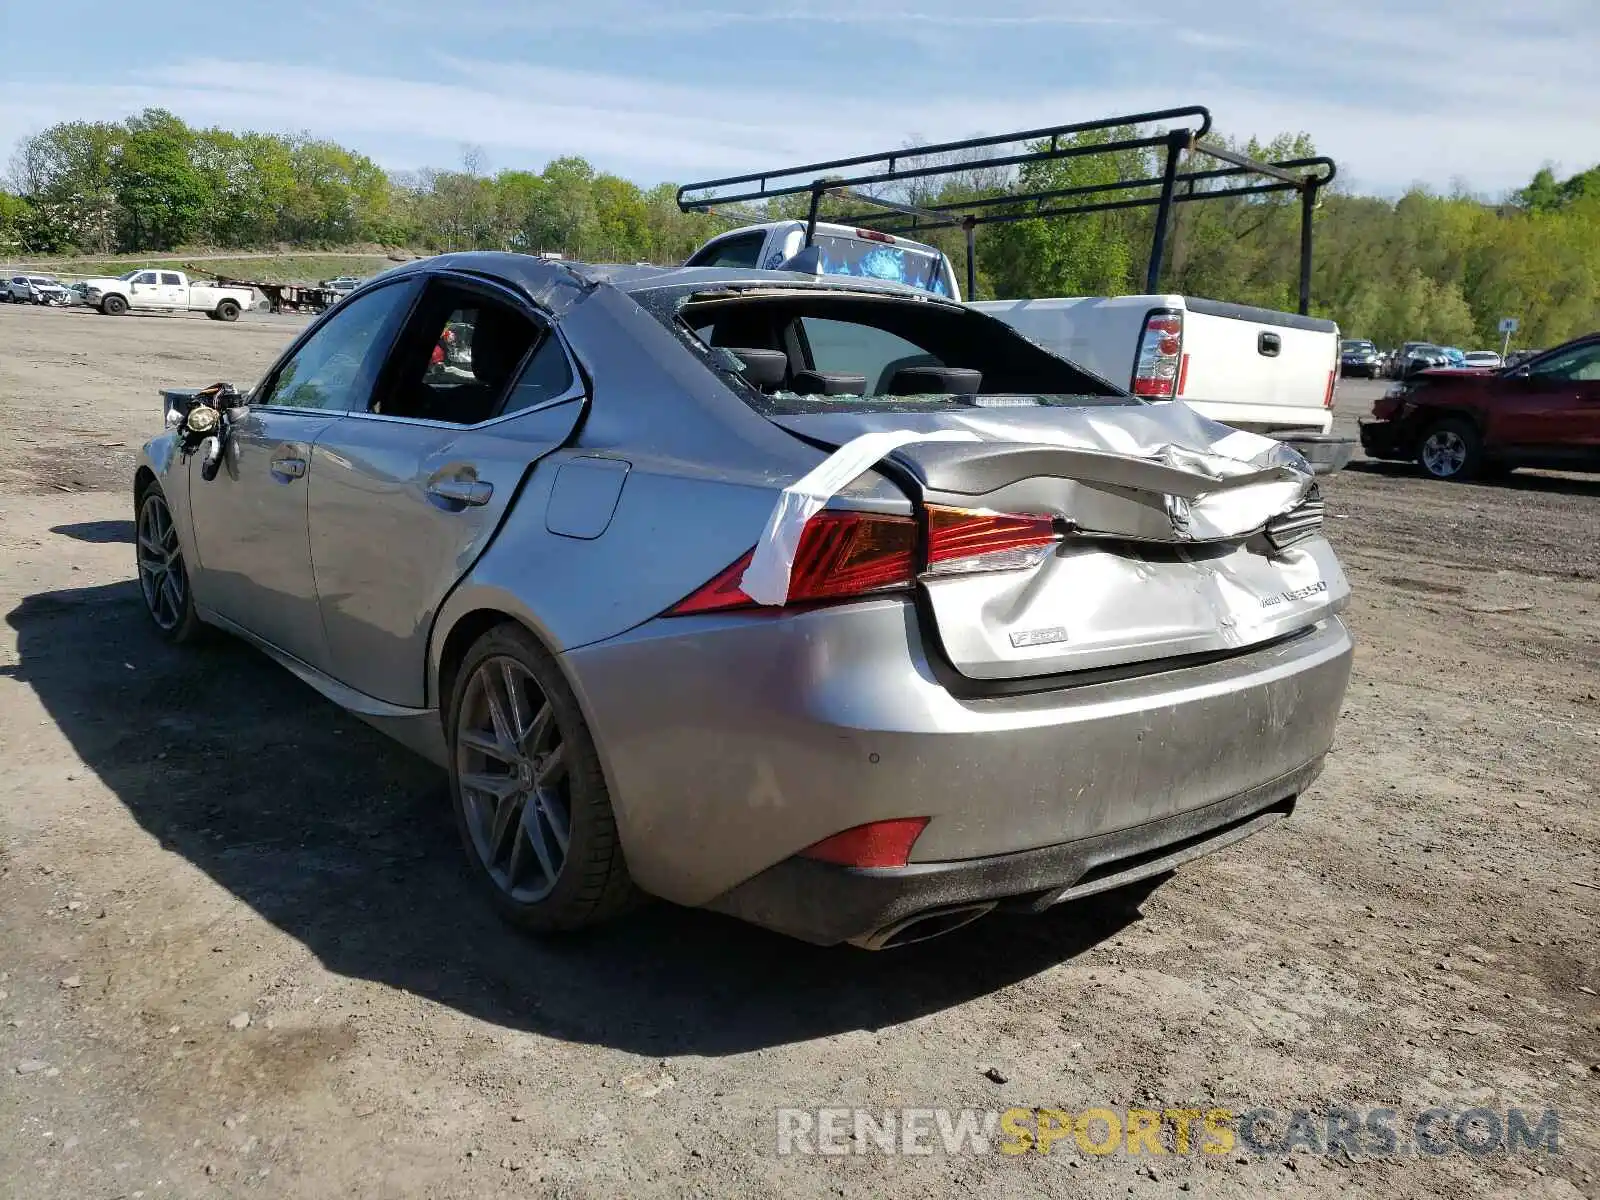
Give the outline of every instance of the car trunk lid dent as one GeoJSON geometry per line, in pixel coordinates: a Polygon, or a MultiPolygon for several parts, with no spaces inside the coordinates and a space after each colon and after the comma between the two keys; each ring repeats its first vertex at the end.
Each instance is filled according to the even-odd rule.
{"type": "Polygon", "coordinates": [[[974,514],[1029,514],[1055,517],[1062,535],[1052,551],[999,569],[948,574],[926,569],[918,579],[935,632],[955,670],[972,679],[1015,679],[1239,649],[1293,633],[1334,614],[1346,604],[1350,587],[1329,545],[1317,535],[1320,503],[1310,471],[1294,451],[1271,439],[1230,429],[1173,403],[1089,408],[1039,407],[921,413],[831,412],[773,417],[774,422],[814,444],[833,447],[841,464],[890,431],[924,435],[900,441],[878,467],[900,480],[924,513],[951,508],[974,514]],[[971,434],[971,441],[929,437],[938,432],[971,434]]]}

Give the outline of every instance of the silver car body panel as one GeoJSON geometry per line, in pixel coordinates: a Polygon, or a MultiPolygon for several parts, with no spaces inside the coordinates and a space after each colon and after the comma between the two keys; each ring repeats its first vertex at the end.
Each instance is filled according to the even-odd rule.
{"type": "Polygon", "coordinates": [[[873,819],[928,816],[913,862],[968,860],[1093,837],[1208,808],[1310,769],[1328,749],[1350,670],[1351,640],[1336,614],[1348,589],[1328,546],[1315,536],[1285,550],[1185,541],[1164,496],[1260,487],[1252,529],[1302,484],[1291,462],[1247,462],[1206,476],[1215,444],[1197,445],[1181,419],[1120,399],[1094,413],[1105,439],[1172,431],[1170,455],[1071,444],[1057,409],[967,413],[988,449],[1029,441],[1079,471],[1005,478],[984,492],[950,492],[960,466],[924,443],[878,463],[827,500],[831,507],[907,515],[931,497],[1030,501],[1041,511],[1114,520],[1102,541],[1068,542],[1037,570],[922,581],[915,592],[810,609],[747,609],[674,618],[661,615],[754,547],[780,494],[868,425],[905,427],[924,413],[795,422],[761,413],[660,306],[683,289],[851,292],[906,303],[909,289],[765,272],[577,267],[506,255],[450,255],[385,274],[480,273],[516,290],[556,325],[584,380],[588,399],[465,427],[355,415],[248,412],[240,445],[216,480],[203,483],[176,462],[170,433],[147,445],[141,466],[168,490],[205,619],[244,634],[324,695],[438,763],[446,759],[442,723],[453,634],[499,618],[521,622],[555,655],[595,735],[630,872],[645,890],[685,904],[706,904],[822,838],[873,819]],[[1314,572],[1327,590],[1276,604],[1248,630],[1225,631],[1225,612],[1298,587],[1314,572]],[[451,512],[427,496],[429,480],[491,484],[493,500],[451,512]],[[266,468],[291,443],[309,448],[308,478],[281,485],[266,468]],[[1066,641],[1017,644],[1009,636],[1043,622],[1065,629],[1066,641]],[[1114,541],[1153,531],[1149,562],[1114,541]],[[236,486],[248,470],[260,494],[236,486]]]}
{"type": "Polygon", "coordinates": [[[353,414],[326,429],[318,441],[309,492],[310,556],[329,649],[328,672],[365,693],[397,705],[425,705],[427,646],[438,607],[489,542],[533,465],[566,439],[583,412],[581,396],[555,408],[477,427],[353,414]]]}
{"type": "MultiPolygon", "coordinates": [[[[311,565],[307,527],[307,491],[315,441],[341,414],[329,411],[246,410],[235,424],[216,479],[191,486],[190,522],[197,555],[192,572],[196,604],[223,614],[299,660],[326,670],[328,652],[311,565]]],[[[187,463],[192,481],[199,470],[198,459],[187,463]]]]}
{"type": "Polygon", "coordinates": [[[1353,648],[1337,617],[1301,636],[1202,666],[1020,695],[968,698],[954,695],[939,679],[910,600],[888,599],[785,616],[759,612],[657,620],[611,641],[571,651],[562,660],[594,727],[632,874],[646,889],[683,904],[700,904],[834,832],[879,819],[931,817],[913,852],[915,861],[966,859],[1074,840],[1204,806],[1291,772],[1326,753],[1347,683],[1353,648]]]}

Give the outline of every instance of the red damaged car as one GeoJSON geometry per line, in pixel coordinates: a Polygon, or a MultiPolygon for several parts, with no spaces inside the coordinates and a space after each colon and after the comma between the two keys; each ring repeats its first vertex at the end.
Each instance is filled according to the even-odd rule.
{"type": "Polygon", "coordinates": [[[1361,444],[1368,457],[1418,462],[1428,474],[1438,479],[1463,480],[1524,466],[1560,470],[1600,472],[1600,332],[1574,340],[1507,369],[1432,369],[1419,372],[1398,383],[1374,405],[1372,419],[1361,424],[1361,444]]]}

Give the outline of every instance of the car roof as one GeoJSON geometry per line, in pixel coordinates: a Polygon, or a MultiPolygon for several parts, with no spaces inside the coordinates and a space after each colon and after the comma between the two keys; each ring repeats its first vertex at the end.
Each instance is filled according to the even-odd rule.
{"type": "Polygon", "coordinates": [[[719,267],[660,267],[629,264],[592,264],[571,260],[549,260],[530,255],[498,251],[473,251],[444,254],[403,264],[382,273],[368,283],[391,280],[399,276],[452,270],[491,277],[521,290],[542,307],[558,315],[598,286],[611,286],[628,295],[661,289],[679,288],[708,291],[759,287],[817,291],[821,293],[865,293],[958,307],[954,301],[898,283],[855,277],[810,275],[806,273],[719,267]]]}

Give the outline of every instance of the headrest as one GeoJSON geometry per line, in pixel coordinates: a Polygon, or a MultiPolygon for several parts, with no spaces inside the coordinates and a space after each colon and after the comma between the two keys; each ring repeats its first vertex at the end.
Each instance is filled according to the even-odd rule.
{"type": "Polygon", "coordinates": [[[896,371],[889,384],[888,391],[894,395],[940,394],[969,395],[978,393],[982,380],[982,373],[974,369],[925,365],[904,367],[896,371]]]}
{"type": "Polygon", "coordinates": [[[794,375],[793,392],[804,395],[864,395],[866,388],[865,375],[841,372],[826,372],[803,370],[794,375]]]}
{"type": "Polygon", "coordinates": [[[788,358],[784,351],[746,347],[722,347],[726,352],[739,360],[741,364],[740,375],[751,385],[758,388],[772,388],[781,385],[788,368],[788,358]]]}

